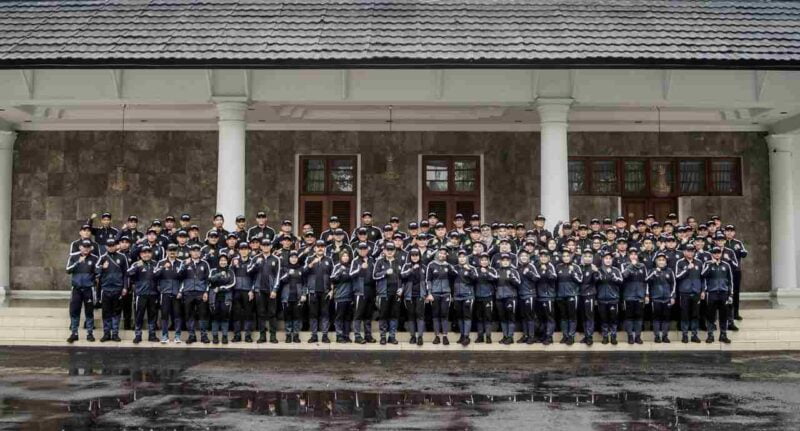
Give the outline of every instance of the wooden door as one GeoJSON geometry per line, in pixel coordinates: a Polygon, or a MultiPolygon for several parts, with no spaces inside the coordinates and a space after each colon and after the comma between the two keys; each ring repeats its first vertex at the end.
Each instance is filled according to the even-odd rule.
{"type": "Polygon", "coordinates": [[[623,215],[629,223],[645,218],[647,214],[653,214],[658,221],[664,221],[669,213],[678,213],[677,198],[623,198],[622,203],[623,211],[623,215]]]}

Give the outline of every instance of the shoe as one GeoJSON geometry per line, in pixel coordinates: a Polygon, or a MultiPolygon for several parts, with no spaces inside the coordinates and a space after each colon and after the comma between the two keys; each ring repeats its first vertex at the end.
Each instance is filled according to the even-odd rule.
{"type": "Polygon", "coordinates": [[[562,335],[562,337],[559,342],[559,344],[566,344],[567,340],[567,337],[562,335]]]}
{"type": "Polygon", "coordinates": [[[269,341],[271,344],[275,344],[279,342],[275,332],[271,332],[270,334],[269,341]]]}
{"type": "Polygon", "coordinates": [[[470,338],[468,337],[463,337],[462,342],[461,341],[462,346],[467,347],[470,343],[470,338]]]}
{"type": "Polygon", "coordinates": [[[445,335],[443,335],[442,338],[442,344],[446,346],[450,344],[448,337],[445,335]]]}
{"type": "Polygon", "coordinates": [[[120,342],[123,340],[118,336],[120,335],[116,334],[112,336],[112,341],[116,342],[120,342]]]}
{"type": "Polygon", "coordinates": [[[341,335],[337,335],[335,340],[337,344],[338,343],[343,343],[344,341],[343,342],[343,337],[341,335]]]}
{"type": "Polygon", "coordinates": [[[232,341],[234,343],[238,343],[242,341],[242,339],[241,334],[237,333],[236,333],[233,338],[232,341]]]}
{"type": "Polygon", "coordinates": [[[394,336],[390,336],[388,339],[388,343],[395,345],[399,344],[398,343],[398,342],[394,336]]]}
{"type": "Polygon", "coordinates": [[[213,335],[212,338],[212,343],[215,344],[219,344],[219,339],[218,335],[213,335]]]}
{"type": "Polygon", "coordinates": [[[321,341],[324,343],[330,343],[330,340],[326,332],[325,334],[323,334],[321,341]]]}
{"type": "Polygon", "coordinates": [[[671,343],[671,341],[668,336],[669,335],[664,335],[662,338],[662,342],[665,343],[671,343]]]}
{"type": "Polygon", "coordinates": [[[343,341],[345,344],[352,343],[352,341],[349,336],[344,336],[343,339],[343,341]]]}
{"type": "Polygon", "coordinates": [[[300,334],[295,333],[294,335],[293,333],[292,341],[295,343],[300,343],[301,341],[299,335],[300,334]]]}
{"type": "Polygon", "coordinates": [[[728,325],[728,329],[732,331],[737,331],[740,329],[735,325],[736,324],[732,322],[728,325]]]}
{"type": "Polygon", "coordinates": [[[381,336],[380,339],[380,345],[386,345],[387,341],[385,336],[381,336]]]}
{"type": "Polygon", "coordinates": [[[567,338],[566,345],[571,346],[574,344],[574,338],[570,336],[570,337],[567,338]]]}
{"type": "Polygon", "coordinates": [[[491,335],[489,334],[486,335],[486,341],[485,339],[486,344],[491,344],[492,342],[491,335]]]}
{"type": "Polygon", "coordinates": [[[245,335],[244,340],[244,341],[248,343],[252,343],[253,342],[253,338],[252,337],[249,333],[245,335]]]}
{"type": "Polygon", "coordinates": [[[612,335],[611,338],[611,344],[613,345],[617,345],[618,343],[617,337],[616,335],[612,335]]]}
{"type": "Polygon", "coordinates": [[[607,345],[609,342],[609,337],[607,336],[603,336],[601,342],[603,345],[607,345]]]}
{"type": "Polygon", "coordinates": [[[140,335],[136,335],[133,340],[134,345],[135,344],[139,344],[142,340],[142,337],[140,335]]]}
{"type": "Polygon", "coordinates": [[[308,343],[318,343],[318,338],[317,334],[314,334],[309,338],[308,343]]]}
{"type": "Polygon", "coordinates": [[[73,342],[78,340],[79,338],[77,333],[73,333],[68,337],[66,341],[69,343],[73,343],[73,342]]]}
{"type": "Polygon", "coordinates": [[[195,343],[197,340],[196,336],[194,335],[190,335],[187,340],[186,343],[187,345],[195,343]]]}
{"type": "Polygon", "coordinates": [[[590,335],[590,337],[586,338],[586,345],[588,346],[592,346],[593,344],[593,339],[590,335]]]}
{"type": "Polygon", "coordinates": [[[553,344],[553,340],[552,337],[547,337],[543,339],[542,344],[546,346],[549,345],[553,344]]]}
{"type": "Polygon", "coordinates": [[[628,344],[632,345],[633,343],[634,345],[634,337],[632,335],[628,335],[628,339],[627,340],[628,344]]]}
{"type": "Polygon", "coordinates": [[[422,346],[423,344],[423,338],[424,337],[420,336],[418,337],[416,342],[417,346],[422,346]]]}
{"type": "Polygon", "coordinates": [[[200,341],[204,344],[209,344],[210,341],[207,335],[202,335],[200,341]]]}
{"type": "Polygon", "coordinates": [[[365,337],[365,341],[368,343],[375,343],[378,341],[375,338],[370,335],[368,335],[365,337]]]}
{"type": "Polygon", "coordinates": [[[537,341],[535,337],[531,336],[530,335],[527,339],[526,344],[529,345],[535,344],[537,341]]]}
{"type": "Polygon", "coordinates": [[[181,344],[182,342],[179,336],[175,336],[173,342],[176,344],[181,344]]]}
{"type": "Polygon", "coordinates": [[[292,338],[290,334],[286,334],[284,343],[290,343],[292,342],[292,338]]]}
{"type": "Polygon", "coordinates": [[[737,315],[733,318],[737,321],[742,321],[743,319],[744,318],[740,315],[737,315]]]}
{"type": "Polygon", "coordinates": [[[731,342],[731,341],[727,336],[726,334],[722,334],[719,338],[719,341],[726,344],[730,344],[731,342]]]}
{"type": "Polygon", "coordinates": [[[529,337],[526,335],[522,335],[517,341],[517,343],[522,344],[527,342],[529,337]]]}
{"type": "Polygon", "coordinates": [[[663,341],[662,340],[660,335],[656,335],[654,338],[654,342],[659,344],[663,341]]]}
{"type": "Polygon", "coordinates": [[[475,340],[475,343],[484,343],[484,341],[485,339],[483,334],[478,334],[475,340]]]}
{"type": "Polygon", "coordinates": [[[701,342],[700,338],[696,335],[693,335],[691,338],[691,342],[694,343],[701,343],[701,342]]]}
{"type": "Polygon", "coordinates": [[[152,334],[151,333],[148,337],[148,342],[159,342],[159,340],[156,335],[152,334]]]}
{"type": "Polygon", "coordinates": [[[228,339],[227,335],[223,335],[222,338],[221,342],[223,345],[227,345],[228,343],[228,339]]]}
{"type": "Polygon", "coordinates": [[[92,333],[88,333],[86,339],[87,342],[94,342],[95,340],[95,338],[92,333]]]}
{"type": "Polygon", "coordinates": [[[687,344],[689,343],[689,339],[688,335],[684,334],[681,339],[681,342],[685,344],[687,344]]]}
{"type": "Polygon", "coordinates": [[[437,345],[441,343],[440,337],[437,335],[436,335],[431,343],[437,345]]]}
{"type": "Polygon", "coordinates": [[[168,336],[163,336],[161,339],[161,344],[168,344],[169,340],[168,336]]]}
{"type": "Polygon", "coordinates": [[[711,334],[709,334],[706,340],[706,343],[710,343],[709,344],[714,342],[714,336],[711,334]]]}
{"type": "Polygon", "coordinates": [[[111,340],[111,336],[107,333],[104,333],[102,337],[101,337],[99,341],[102,343],[106,342],[111,340]]]}
{"type": "Polygon", "coordinates": [[[637,335],[635,338],[635,343],[640,345],[643,344],[643,340],[642,340],[640,335],[637,335]]]}
{"type": "Polygon", "coordinates": [[[259,337],[256,342],[258,344],[266,343],[267,342],[266,333],[262,331],[259,336],[259,337]]]}
{"type": "Polygon", "coordinates": [[[361,335],[356,335],[355,338],[355,343],[360,344],[366,344],[366,340],[361,337],[361,335]]]}
{"type": "Polygon", "coordinates": [[[409,343],[412,344],[416,344],[417,338],[415,335],[412,335],[409,340],[409,343]]]}

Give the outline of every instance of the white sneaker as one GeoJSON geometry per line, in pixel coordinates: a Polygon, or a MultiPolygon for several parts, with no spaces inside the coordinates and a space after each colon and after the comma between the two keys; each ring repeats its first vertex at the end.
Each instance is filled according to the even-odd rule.
{"type": "Polygon", "coordinates": [[[174,339],[174,343],[177,344],[181,344],[182,342],[181,340],[177,335],[174,339]]]}
{"type": "Polygon", "coordinates": [[[168,336],[163,336],[161,339],[161,344],[166,344],[170,341],[169,340],[168,336]]]}

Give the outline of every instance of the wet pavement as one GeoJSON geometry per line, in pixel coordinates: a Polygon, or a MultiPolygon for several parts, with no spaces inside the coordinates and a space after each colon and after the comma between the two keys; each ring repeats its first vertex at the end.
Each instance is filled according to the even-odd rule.
{"type": "Polygon", "coordinates": [[[800,353],[749,354],[745,353],[604,353],[582,354],[481,353],[269,352],[264,351],[72,349],[0,348],[0,429],[70,430],[75,429],[368,429],[465,429],[642,430],[646,429],[777,430],[800,429],[800,353]]]}

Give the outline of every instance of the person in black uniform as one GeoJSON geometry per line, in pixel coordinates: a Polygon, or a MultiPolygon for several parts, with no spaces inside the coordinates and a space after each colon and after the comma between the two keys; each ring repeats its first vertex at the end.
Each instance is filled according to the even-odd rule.
{"type": "Polygon", "coordinates": [[[330,304],[332,296],[330,277],[333,267],[333,261],[325,255],[325,241],[319,240],[315,243],[314,255],[307,257],[304,269],[304,274],[306,278],[306,284],[304,295],[308,302],[309,318],[311,336],[308,343],[319,343],[318,332],[322,331],[322,343],[331,343],[328,334],[329,328],[330,304]]]}
{"type": "Polygon", "coordinates": [[[706,301],[708,333],[706,343],[714,343],[715,323],[719,323],[720,336],[719,341],[725,343],[731,343],[726,334],[728,321],[727,314],[728,309],[727,305],[733,302],[732,294],[733,274],[731,265],[722,259],[723,251],[720,247],[716,246],[711,250],[712,259],[704,264],[701,273],[704,283],[701,299],[706,301]]]}
{"type": "Polygon", "coordinates": [[[267,341],[266,335],[267,323],[269,323],[269,343],[278,343],[277,335],[277,320],[279,299],[276,294],[279,281],[281,263],[279,258],[271,254],[271,241],[264,237],[261,241],[261,255],[251,261],[250,273],[254,275],[255,311],[258,330],[260,335],[256,343],[263,343],[267,341]]]}
{"type": "MultiPolygon", "coordinates": [[[[373,225],[373,218],[372,213],[368,211],[363,211],[361,217],[361,225],[355,229],[351,236],[352,237],[356,237],[356,232],[361,228],[365,228],[367,236],[366,240],[373,243],[377,242],[381,237],[381,231],[373,225]]],[[[360,237],[358,241],[362,241],[360,237]]]]}
{"type": "Polygon", "coordinates": [[[593,343],[593,336],[595,325],[595,316],[597,289],[596,288],[596,276],[599,271],[597,266],[594,263],[594,255],[592,249],[588,248],[583,250],[580,267],[582,274],[582,281],[580,286],[579,307],[579,314],[582,318],[584,336],[581,342],[590,347],[593,343]]]}
{"type": "Polygon", "coordinates": [[[144,237],[144,233],[138,230],[138,217],[134,215],[130,215],[127,220],[127,221],[118,232],[118,240],[123,236],[128,237],[132,245],[137,243],[144,237]]]}
{"type": "MultiPolygon", "coordinates": [[[[161,328],[162,332],[161,343],[165,344],[169,342],[169,326],[170,320],[174,323],[175,335],[174,342],[177,344],[181,343],[180,337],[183,323],[182,314],[182,304],[178,297],[181,285],[180,272],[182,264],[182,260],[178,257],[179,247],[177,244],[170,244],[167,248],[167,257],[161,261],[157,263],[155,271],[159,294],[160,294],[159,301],[161,312],[161,328]]],[[[188,251],[183,260],[189,258],[188,251]]]]}
{"type": "Polygon", "coordinates": [[[273,241],[276,234],[274,229],[267,224],[268,221],[267,216],[265,211],[259,211],[256,216],[256,224],[247,230],[247,237],[248,241],[254,238],[263,239],[268,239],[269,241],[273,241]]]}
{"type": "Polygon", "coordinates": [[[144,245],[139,249],[140,255],[140,259],[129,268],[128,274],[134,287],[135,296],[134,301],[135,325],[135,336],[133,342],[135,344],[142,342],[142,330],[145,314],[147,314],[148,330],[148,342],[159,342],[155,332],[158,309],[158,292],[156,284],[156,277],[155,273],[156,265],[152,260],[153,252],[152,248],[148,245],[144,245]]]}
{"type": "Polygon", "coordinates": [[[101,255],[105,252],[106,244],[109,238],[116,240],[119,234],[119,230],[112,226],[112,217],[110,212],[104,212],[101,216],[101,227],[93,227],[94,219],[98,216],[94,212],[87,221],[86,224],[90,226],[91,234],[99,247],[98,253],[101,255]]]}
{"type": "Polygon", "coordinates": [[[78,328],[80,319],[81,305],[84,309],[85,319],[84,326],[87,332],[86,340],[91,342],[95,340],[93,335],[94,325],[94,284],[98,257],[90,253],[93,246],[91,240],[85,239],[79,245],[79,252],[75,254],[70,254],[66,266],[66,272],[71,275],[71,282],[72,288],[69,309],[71,334],[67,340],[68,344],[78,340],[78,328]]]}
{"type": "Polygon", "coordinates": [[[232,303],[232,289],[236,283],[236,278],[234,273],[228,265],[229,258],[225,255],[219,257],[217,268],[212,269],[208,279],[209,287],[209,304],[212,338],[212,344],[218,344],[220,341],[218,332],[222,332],[222,344],[228,344],[229,320],[231,315],[232,303]]]}
{"type": "Polygon", "coordinates": [[[438,344],[449,345],[449,340],[446,335],[449,329],[449,312],[452,295],[452,279],[455,275],[454,269],[447,261],[447,251],[444,247],[437,250],[435,260],[428,264],[426,272],[426,287],[429,293],[432,297],[432,314],[434,330],[434,334],[433,344],[438,344]]]}
{"type": "Polygon", "coordinates": [[[284,317],[284,321],[286,337],[285,343],[297,343],[301,342],[299,335],[302,326],[301,299],[303,295],[304,288],[303,283],[303,266],[301,263],[298,252],[293,250],[288,254],[287,264],[280,267],[279,287],[273,288],[273,293],[280,296],[284,317]]]}
{"type": "Polygon", "coordinates": [[[373,277],[376,285],[376,306],[379,316],[380,344],[384,345],[388,343],[397,345],[396,334],[402,299],[402,291],[401,274],[403,263],[395,257],[396,247],[392,241],[385,243],[383,254],[375,262],[373,277]]]}
{"type": "Polygon", "coordinates": [[[243,242],[239,247],[238,253],[234,254],[231,260],[231,268],[235,277],[235,284],[233,288],[233,299],[232,314],[234,337],[232,341],[235,343],[242,341],[242,332],[244,332],[244,341],[249,343],[253,341],[251,334],[253,327],[255,293],[254,288],[253,277],[255,271],[249,256],[250,250],[248,244],[243,242]]]}
{"type": "Polygon", "coordinates": [[[374,266],[374,261],[370,255],[371,246],[364,242],[356,244],[357,254],[351,265],[351,272],[353,276],[354,306],[354,341],[359,344],[374,343],[377,341],[372,337],[372,321],[375,299],[375,283],[373,278],[374,266]],[[362,339],[362,326],[364,331],[364,336],[362,339]]]}
{"type": "Polygon", "coordinates": [[[703,263],[695,257],[695,248],[694,244],[687,244],[683,251],[684,257],[676,263],[675,276],[678,284],[677,288],[678,292],[680,311],[680,329],[682,333],[682,343],[689,343],[689,330],[692,334],[691,341],[695,343],[700,343],[701,341],[698,336],[699,320],[699,306],[703,283],[701,274],[703,263]]]}
{"type": "Polygon", "coordinates": [[[518,292],[519,303],[521,310],[522,337],[516,342],[520,343],[533,344],[536,340],[535,314],[536,294],[536,285],[540,277],[535,265],[530,260],[531,255],[528,251],[523,249],[518,253],[518,271],[521,280],[518,292]]]}
{"type": "Polygon", "coordinates": [[[646,302],[649,301],[652,305],[652,311],[654,338],[655,343],[671,343],[668,336],[670,323],[670,307],[675,304],[676,288],[676,282],[675,275],[672,269],[667,266],[667,256],[662,253],[658,253],[655,259],[655,268],[647,274],[647,285],[646,302]]]}
{"type": "Polygon", "coordinates": [[[330,278],[333,285],[333,297],[335,314],[334,323],[337,343],[351,343],[352,341],[350,337],[351,325],[353,318],[353,276],[350,271],[351,263],[351,256],[349,247],[338,252],[337,262],[334,266],[330,278]]]}
{"type": "Polygon", "coordinates": [[[601,324],[602,344],[608,344],[610,339],[611,345],[617,345],[617,331],[619,304],[621,296],[621,287],[623,283],[623,276],[621,271],[617,268],[613,266],[613,256],[607,252],[602,253],[602,264],[595,274],[597,294],[598,308],[601,324]]]}
{"type": "Polygon", "coordinates": [[[117,252],[117,243],[114,237],[106,237],[106,252],[99,258],[96,269],[99,277],[102,300],[103,335],[99,341],[103,342],[110,341],[121,341],[119,334],[122,309],[122,297],[127,294],[126,283],[128,264],[128,260],[125,255],[117,252]]]}
{"type": "Polygon", "coordinates": [[[733,324],[733,320],[743,320],[739,312],[740,302],[740,295],[742,275],[742,261],[748,256],[748,252],[742,241],[736,238],[736,229],[734,225],[729,224],[725,226],[724,233],[726,240],[725,247],[734,251],[737,258],[737,265],[732,267],[733,273],[733,300],[732,309],[729,313],[729,325],[733,324]]]}
{"type": "Polygon", "coordinates": [[[632,248],[629,252],[630,259],[630,263],[623,265],[622,270],[623,286],[622,284],[625,318],[624,326],[628,336],[628,344],[642,344],[641,334],[643,323],[643,308],[647,301],[646,294],[646,283],[647,271],[643,263],[638,260],[638,250],[632,248]]]}
{"type": "Polygon", "coordinates": [[[418,345],[419,346],[423,345],[423,336],[425,328],[425,304],[433,299],[427,293],[425,281],[425,276],[426,266],[421,260],[421,255],[419,249],[413,248],[409,251],[408,258],[401,271],[401,280],[403,284],[403,294],[407,320],[407,331],[411,334],[409,343],[418,345]]]}

